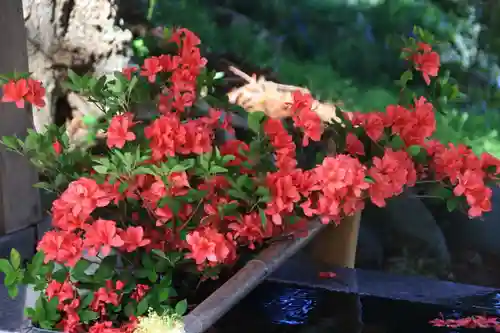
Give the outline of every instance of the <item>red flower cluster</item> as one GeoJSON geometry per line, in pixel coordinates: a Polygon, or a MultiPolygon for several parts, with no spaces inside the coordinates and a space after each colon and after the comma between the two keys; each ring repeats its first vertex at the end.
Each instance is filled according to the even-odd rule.
{"type": "Polygon", "coordinates": [[[402,193],[405,185],[410,187],[415,185],[417,176],[414,164],[408,154],[404,151],[394,151],[386,147],[383,158],[374,157],[373,161],[373,165],[368,172],[368,174],[375,182],[369,187],[369,192],[371,200],[374,204],[380,207],[385,206],[385,200],[398,195],[402,193]]]}
{"type": "Polygon", "coordinates": [[[304,134],[302,145],[307,146],[310,138],[314,141],[320,141],[323,133],[323,124],[320,118],[312,109],[315,101],[311,94],[305,94],[299,91],[295,91],[292,95],[293,101],[291,105],[291,114],[296,128],[301,128],[304,134]]]}
{"type": "MultiPolygon", "coordinates": [[[[194,117],[191,111],[198,91],[196,81],[207,61],[199,55],[199,38],[185,28],[173,32],[171,40],[178,48],[176,54],[147,58],[141,69],[129,68],[122,73],[129,79],[138,74],[141,83],[163,81],[158,102],[159,116],[142,128],[130,112],[121,112],[109,117],[106,134],[107,157],[86,159],[78,179],[71,182],[52,206],[53,229],[45,234],[38,245],[46,263],[52,262],[75,268],[64,282],[48,273],[47,299],[58,298],[61,318],[57,325],[66,332],[115,333],[131,333],[137,320],[131,316],[125,323],[113,322],[125,318],[119,304],[129,302],[135,307],[156,294],[161,272],[171,273],[158,263],[174,266],[177,261],[194,265],[207,276],[214,276],[220,264],[234,264],[242,247],[254,249],[270,238],[306,230],[309,219],[318,218],[324,223],[340,221],[361,211],[367,198],[380,207],[388,200],[416,182],[419,170],[452,187],[454,196],[463,197],[470,207],[469,215],[476,216],[491,209],[491,191],[487,185],[488,180],[498,180],[500,161],[486,154],[478,158],[467,147],[441,144],[429,140],[436,127],[432,105],[423,97],[416,99],[413,106],[389,105],[386,112],[354,113],[341,131],[346,132],[344,153],[325,157],[321,163],[308,170],[299,168],[296,157],[298,145],[307,146],[310,140],[321,141],[325,126],[313,109],[317,103],[310,94],[295,92],[289,106],[293,126],[301,132],[302,140],[296,141],[280,119],[265,119],[261,126],[265,136],[249,144],[235,139],[220,143],[215,140],[216,129],[232,132],[228,115],[222,117],[222,111],[210,109],[207,115],[194,117]],[[124,279],[120,272],[91,290],[92,299],[83,300],[73,274],[86,259],[83,254],[93,256],[117,256],[124,259],[125,268],[137,269],[124,279]],[[413,145],[426,154],[427,162],[417,165],[412,159],[413,145]],[[79,317],[91,310],[98,318],[84,324],[79,317]],[[400,138],[398,147],[391,144],[400,138]]],[[[4,101],[27,101],[41,106],[41,84],[19,79],[4,86],[4,101]]],[[[422,44],[414,59],[416,68],[424,73],[424,78],[437,75],[432,66],[433,52],[422,44]]],[[[48,141],[59,161],[66,158],[62,140],[59,136],[48,141]]],[[[333,278],[335,273],[323,272],[319,276],[333,278]]]]}
{"type": "Polygon", "coordinates": [[[425,82],[428,85],[430,85],[430,77],[437,77],[440,65],[440,55],[436,52],[432,51],[432,47],[428,44],[419,42],[417,44],[417,50],[411,55],[411,59],[414,63],[415,69],[421,72],[425,82]]]}
{"type": "Polygon", "coordinates": [[[436,327],[459,328],[466,328],[470,329],[483,328],[493,328],[496,332],[500,332],[500,322],[497,317],[477,316],[474,316],[457,319],[448,319],[440,318],[432,320],[429,323],[436,327]]]}
{"type": "Polygon", "coordinates": [[[432,161],[428,168],[435,173],[435,179],[440,180],[447,181],[454,186],[453,192],[455,196],[464,196],[469,207],[468,215],[472,217],[479,217],[485,212],[491,211],[491,201],[492,191],[486,182],[489,180],[498,180],[500,161],[489,154],[485,153],[479,157],[473,153],[471,149],[463,145],[456,146],[450,143],[446,146],[436,141],[429,141],[426,146],[428,154],[432,157],[432,161]]]}
{"type": "Polygon", "coordinates": [[[353,125],[363,127],[370,139],[377,142],[384,138],[384,134],[389,134],[398,135],[404,142],[407,146],[416,145],[423,145],[426,140],[433,134],[436,128],[436,122],[432,104],[427,101],[425,97],[421,97],[415,101],[414,106],[408,109],[399,105],[390,105],[386,107],[386,112],[372,112],[365,114],[356,112],[352,114],[351,120],[353,125]],[[391,129],[389,133],[386,133],[385,128],[391,129]]]}
{"type": "Polygon", "coordinates": [[[24,79],[12,80],[4,84],[2,88],[3,91],[2,102],[14,102],[18,108],[24,108],[24,103],[26,101],[39,108],[45,107],[45,102],[43,98],[45,94],[45,89],[42,85],[41,82],[30,78],[26,79],[22,78],[24,79]]]}

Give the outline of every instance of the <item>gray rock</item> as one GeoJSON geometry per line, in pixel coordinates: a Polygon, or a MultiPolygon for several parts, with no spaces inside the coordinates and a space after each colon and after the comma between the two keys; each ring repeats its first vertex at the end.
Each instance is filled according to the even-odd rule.
{"type": "MultiPolygon", "coordinates": [[[[373,226],[368,223],[364,223],[362,222],[360,226],[356,255],[356,268],[373,269],[378,269],[382,268],[382,264],[384,259],[384,251],[382,241],[376,230],[374,230],[373,226]]],[[[361,221],[367,221],[365,219],[361,221]]]]}
{"type": "Polygon", "coordinates": [[[384,248],[408,246],[410,250],[417,251],[416,256],[422,256],[424,255],[437,261],[443,266],[448,266],[450,263],[450,256],[445,238],[439,226],[431,213],[418,197],[413,196],[412,192],[406,192],[399,196],[388,200],[385,208],[378,208],[368,205],[363,215],[364,220],[362,224],[371,224],[380,236],[384,248]]]}
{"type": "Polygon", "coordinates": [[[459,249],[468,249],[484,253],[495,255],[500,257],[500,243],[499,239],[500,231],[500,188],[495,187],[493,191],[492,206],[493,208],[491,212],[487,213],[480,219],[469,219],[465,213],[457,211],[453,211],[445,216],[445,226],[443,230],[451,247],[459,249]]]}
{"type": "Polygon", "coordinates": [[[36,230],[35,225],[16,232],[9,234],[0,236],[0,258],[8,258],[12,249],[14,248],[20,252],[21,256],[25,259],[31,258],[34,255],[35,249],[36,230]]]}
{"type": "Polygon", "coordinates": [[[65,98],[64,90],[59,83],[67,77],[68,68],[81,73],[93,73],[102,74],[120,70],[127,65],[131,57],[131,49],[132,33],[121,27],[117,13],[117,0],[27,0],[22,2],[27,33],[30,68],[35,78],[43,81],[46,88],[46,98],[47,106],[42,110],[34,113],[35,128],[39,131],[43,130],[45,126],[53,121],[56,103],[61,98],[65,98]]]}

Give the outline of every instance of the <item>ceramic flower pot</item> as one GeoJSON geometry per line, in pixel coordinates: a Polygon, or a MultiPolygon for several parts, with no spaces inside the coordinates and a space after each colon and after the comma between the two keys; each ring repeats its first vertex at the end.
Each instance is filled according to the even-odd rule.
{"type": "Polygon", "coordinates": [[[317,262],[322,264],[335,265],[354,269],[355,263],[357,242],[358,238],[361,216],[361,212],[359,212],[354,215],[346,218],[338,225],[332,224],[327,225],[316,237],[311,243],[308,249],[311,256],[317,262]]]}

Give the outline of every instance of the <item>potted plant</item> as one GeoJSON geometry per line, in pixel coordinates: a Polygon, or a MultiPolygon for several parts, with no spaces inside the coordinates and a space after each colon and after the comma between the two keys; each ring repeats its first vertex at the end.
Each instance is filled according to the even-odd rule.
{"type": "MultiPolygon", "coordinates": [[[[69,332],[146,332],[149,327],[167,327],[172,330],[180,329],[179,318],[206,295],[197,287],[200,282],[231,275],[249,252],[265,248],[269,243],[304,230],[313,218],[336,225],[360,213],[367,198],[379,206],[420,179],[434,179],[440,194],[453,206],[468,205],[471,216],[490,210],[489,200],[491,193],[485,182],[497,180],[499,161],[488,155],[477,157],[466,147],[445,146],[429,139],[435,127],[432,104],[423,97],[413,99],[411,104],[388,106],[387,113],[377,112],[368,114],[342,113],[338,107],[319,103],[304,89],[283,89],[264,80],[251,79],[248,86],[234,94],[250,102],[245,111],[237,107],[244,100],[236,98],[233,105],[212,97],[213,85],[221,75],[205,71],[206,60],[200,54],[198,37],[186,29],[177,29],[169,36],[176,53],[146,59],[141,68],[127,68],[123,72],[97,79],[71,73],[69,87],[95,104],[102,111],[102,118],[77,117],[66,127],[49,126],[43,134],[30,131],[26,138],[4,137],[1,142],[10,150],[27,156],[40,171],[44,181],[36,185],[59,194],[51,209],[53,229],[44,234],[37,247],[38,252],[27,266],[23,266],[18,252],[13,251],[10,260],[0,259],[0,270],[6,274],[5,283],[11,296],[16,296],[18,283],[32,285],[40,294],[35,306],[25,311],[36,328],[69,332]],[[232,112],[244,118],[252,136],[248,141],[237,140],[231,125],[232,112]],[[297,155],[308,153],[307,148],[323,141],[334,143],[334,150],[312,149],[316,156],[297,163],[297,155]],[[152,114],[135,114],[136,105],[155,99],[158,110],[152,114]],[[270,109],[280,110],[278,118],[270,109]]],[[[22,107],[25,101],[39,107],[43,106],[43,86],[28,76],[16,75],[5,78],[2,100],[22,107]]],[[[415,69],[422,72],[426,80],[437,75],[436,56],[428,44],[411,42],[407,51],[415,69]]],[[[410,70],[401,77],[402,87],[412,78],[410,70]]]]}

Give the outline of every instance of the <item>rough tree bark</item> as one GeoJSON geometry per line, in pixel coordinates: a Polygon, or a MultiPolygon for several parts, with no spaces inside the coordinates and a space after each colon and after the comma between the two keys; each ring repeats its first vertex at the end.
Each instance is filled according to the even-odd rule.
{"type": "Polygon", "coordinates": [[[29,64],[30,70],[35,78],[43,81],[47,90],[47,107],[43,110],[34,112],[34,124],[37,131],[42,131],[46,125],[55,122],[61,124],[69,117],[74,109],[79,108],[69,101],[66,92],[61,85],[67,74],[69,68],[79,74],[91,73],[102,74],[122,69],[129,62],[131,55],[130,45],[132,38],[131,32],[123,28],[117,13],[119,4],[114,0],[23,0],[24,19],[27,31],[29,64]]]}

